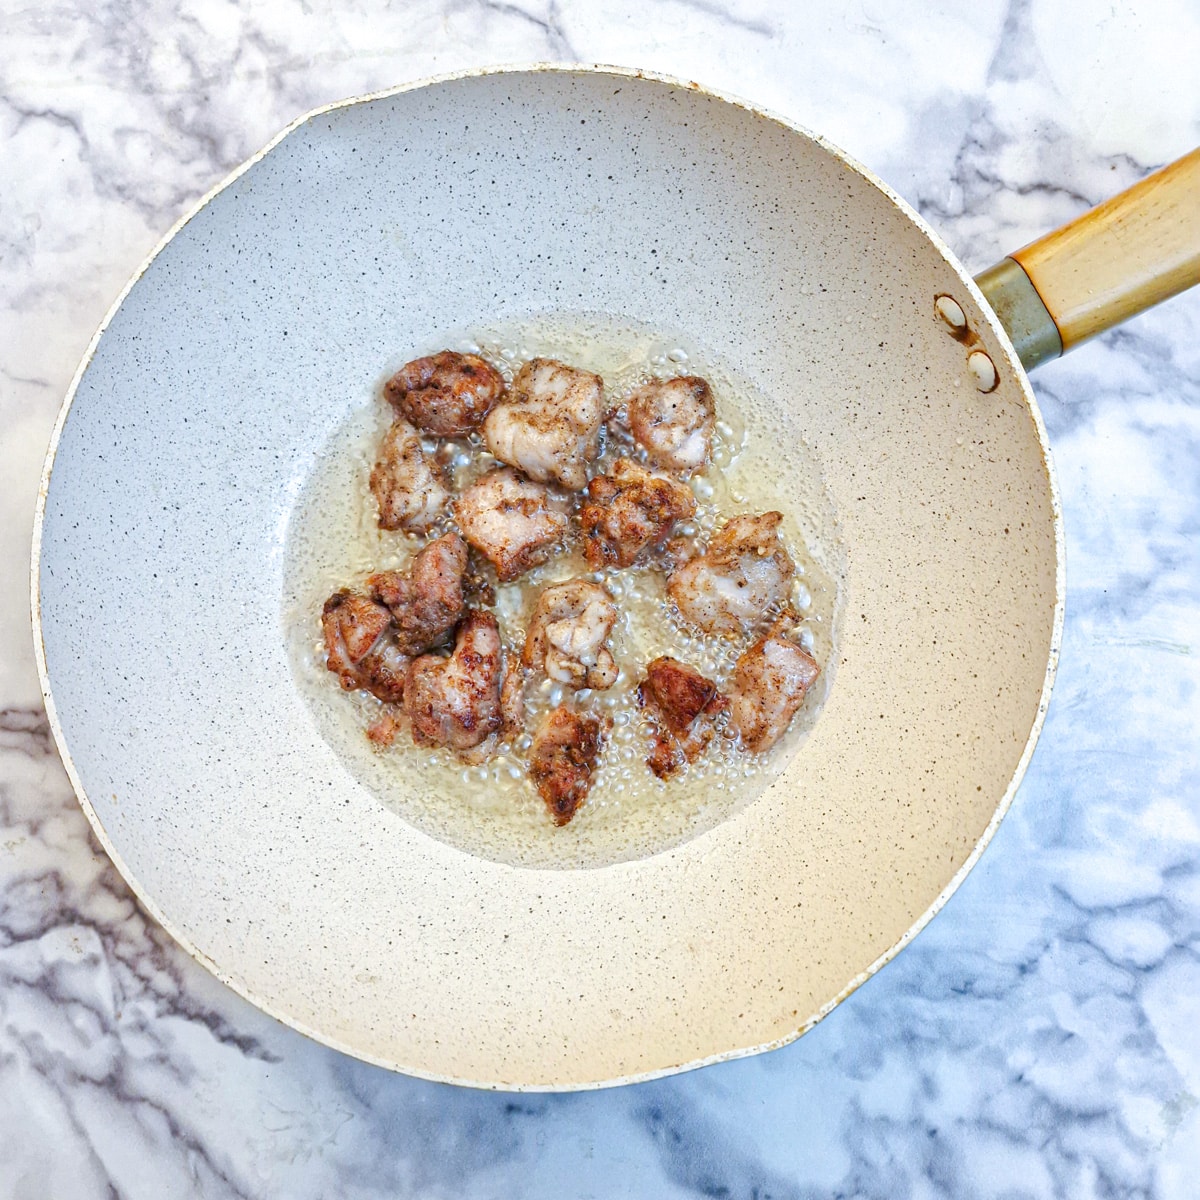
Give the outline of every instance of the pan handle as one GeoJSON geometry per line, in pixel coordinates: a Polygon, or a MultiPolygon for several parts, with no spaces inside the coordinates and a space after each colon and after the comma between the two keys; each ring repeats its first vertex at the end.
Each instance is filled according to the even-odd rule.
{"type": "Polygon", "coordinates": [[[1010,335],[1023,364],[1028,370],[1200,282],[1200,152],[1199,148],[1058,229],[1025,246],[978,276],[976,281],[1010,335]]]}

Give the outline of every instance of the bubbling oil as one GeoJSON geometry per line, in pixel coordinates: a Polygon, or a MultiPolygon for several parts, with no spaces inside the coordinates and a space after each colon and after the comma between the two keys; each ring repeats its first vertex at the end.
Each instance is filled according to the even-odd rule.
{"type": "MultiPolygon", "coordinates": [[[[517,323],[444,335],[384,362],[380,383],[409,358],[447,348],[482,355],[510,381],[521,363],[542,355],[600,374],[611,410],[640,382],[682,374],[701,375],[712,387],[717,413],[711,467],[692,481],[698,512],[676,532],[702,541],[736,513],[783,512],[781,535],[797,567],[791,598],[801,642],[824,668],[784,738],[764,755],[747,754],[724,728],[702,756],[669,781],[661,781],[644,765],[650,747],[648,722],[636,703],[636,688],[650,659],[667,654],[686,662],[723,688],[750,636],[732,640],[699,634],[682,623],[666,596],[664,571],[654,565],[592,572],[575,542],[513,583],[495,586],[495,610],[509,654],[518,657],[537,596],[546,585],[580,576],[606,586],[621,613],[609,643],[620,670],[612,689],[574,692],[575,706],[609,718],[611,725],[588,798],[569,825],[555,828],[526,773],[529,732],[481,764],[466,766],[449,751],[415,747],[405,731],[386,749],[375,749],[364,734],[385,707],[366,692],[346,693],[325,666],[319,616],[326,597],[380,569],[404,569],[427,540],[379,529],[368,476],[392,412],[364,379],[362,404],[330,438],[291,515],[286,543],[282,618],[293,675],[321,734],[378,802],[427,834],[472,854],[517,866],[548,868],[594,867],[656,854],[711,829],[749,803],[782,771],[810,731],[833,681],[842,565],[835,515],[814,456],[786,426],[787,410],[737,375],[719,358],[664,332],[602,316],[544,315],[517,323]]],[[[476,439],[438,443],[430,439],[425,448],[440,457],[457,491],[496,463],[476,439]]],[[[573,696],[569,688],[536,678],[526,688],[526,730],[534,730],[544,712],[573,696]]],[[[619,456],[640,453],[621,436],[608,436],[599,469],[619,456]]]]}

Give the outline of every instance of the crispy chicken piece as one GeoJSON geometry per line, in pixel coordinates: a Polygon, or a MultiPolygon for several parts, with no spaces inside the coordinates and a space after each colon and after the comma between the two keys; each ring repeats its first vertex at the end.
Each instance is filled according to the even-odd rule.
{"type": "Polygon", "coordinates": [[[446,746],[456,751],[468,751],[499,730],[502,722],[500,695],[503,671],[503,655],[497,620],[492,614],[472,608],[458,627],[453,653],[448,657],[428,653],[413,660],[408,667],[405,702],[414,742],[422,746],[446,746]]]}
{"type": "Polygon", "coordinates": [[[379,458],[370,474],[370,486],[378,505],[380,527],[387,530],[402,530],[413,533],[426,533],[441,515],[449,498],[439,470],[424,452],[417,431],[404,418],[396,418],[381,442],[379,458]]]}
{"type": "Polygon", "coordinates": [[[564,504],[555,499],[544,485],[527,480],[511,467],[495,468],[480,478],[461,495],[455,505],[455,516],[465,539],[493,563],[501,582],[510,582],[529,569],[546,561],[566,530],[569,521],[564,504]]]}
{"type": "Polygon", "coordinates": [[[572,819],[588,793],[604,738],[604,726],[595,715],[577,712],[566,706],[559,706],[545,716],[534,736],[529,759],[530,776],[557,826],[563,826],[572,819]]]}
{"type": "Polygon", "coordinates": [[[632,565],[641,551],[664,542],[677,521],[693,516],[696,509],[695,497],[688,486],[663,475],[652,473],[629,459],[618,459],[607,474],[594,478],[587,486],[586,498],[580,509],[580,520],[584,536],[583,547],[586,560],[594,570],[607,566],[625,567],[632,565]]]}
{"type": "Polygon", "coordinates": [[[375,644],[391,623],[391,616],[385,607],[369,598],[352,592],[348,589],[340,589],[325,602],[322,612],[322,625],[326,648],[328,669],[339,674],[352,674],[355,666],[375,644]]]}
{"type": "Polygon", "coordinates": [[[483,423],[483,436],[489,450],[498,460],[519,468],[532,479],[541,483],[558,483],[571,490],[581,490],[587,482],[586,466],[599,453],[599,431],[603,414],[602,381],[599,376],[570,367],[551,359],[536,358],[525,364],[517,374],[506,398],[494,407],[483,423]]]}
{"type": "Polygon", "coordinates": [[[377,749],[385,749],[391,746],[402,727],[401,722],[395,712],[387,711],[366,729],[366,736],[377,749]]]}
{"type": "Polygon", "coordinates": [[[659,657],[648,664],[646,678],[639,686],[637,693],[638,702],[650,715],[653,727],[652,746],[646,765],[661,779],[668,779],[701,754],[715,735],[714,720],[728,709],[728,703],[714,684],[693,668],[671,657],[659,657]]]}
{"type": "Polygon", "coordinates": [[[629,397],[626,405],[629,428],[636,442],[644,448],[651,461],[660,468],[689,475],[703,470],[709,459],[715,419],[715,407],[710,387],[704,379],[692,375],[664,380],[654,380],[636,389],[629,397]]]}
{"type": "Polygon", "coordinates": [[[497,728],[474,747],[456,751],[459,760],[472,766],[485,762],[496,754],[499,743],[503,741],[512,742],[523,733],[525,719],[524,696],[525,673],[519,662],[510,652],[505,651],[502,656],[502,677],[499,700],[500,721],[497,728]]]}
{"type": "Polygon", "coordinates": [[[387,571],[372,575],[365,581],[371,596],[390,610],[398,647],[404,654],[415,655],[428,650],[453,629],[462,616],[464,607],[463,582],[468,562],[468,547],[457,533],[449,533],[429,543],[414,558],[408,572],[387,571]]]}
{"type": "Polygon", "coordinates": [[[796,568],[777,534],[782,514],[774,511],[755,516],[736,516],[711,539],[705,552],[678,567],[668,579],[667,591],[685,619],[703,631],[731,637],[749,629],[771,606],[783,603],[796,568]]]}
{"type": "Polygon", "coordinates": [[[778,620],[765,635],[752,644],[737,660],[730,684],[731,718],[745,746],[753,752],[765,751],[774,745],[786,730],[821,670],[815,659],[786,634],[793,619],[786,615],[778,620]]]}
{"type": "Polygon", "coordinates": [[[400,703],[404,698],[409,657],[399,651],[390,630],[357,665],[357,673],[361,686],[383,701],[400,703]]]}
{"type": "Polygon", "coordinates": [[[576,688],[608,689],[617,680],[618,668],[606,644],[618,615],[617,608],[608,592],[598,585],[580,578],[548,587],[541,592],[528,629],[522,659],[525,666],[543,669],[549,678],[576,688]]]}
{"type": "Polygon", "coordinates": [[[400,414],[420,430],[439,436],[464,436],[478,428],[487,414],[504,393],[504,381],[499,372],[484,360],[474,355],[446,350],[432,356],[415,359],[404,365],[385,385],[384,396],[400,414]]]}
{"type": "Polygon", "coordinates": [[[343,688],[350,690],[364,688],[385,701],[397,701],[402,698],[407,660],[396,647],[392,633],[391,617],[386,607],[365,596],[343,589],[331,595],[322,608],[322,628],[325,642],[327,669],[338,674],[343,688]]]}
{"type": "Polygon", "coordinates": [[[668,539],[656,556],[657,562],[669,575],[685,563],[698,556],[702,551],[699,536],[693,532],[686,535],[676,534],[668,539]]]}
{"type": "Polygon", "coordinates": [[[523,730],[525,721],[525,706],[524,697],[525,673],[519,661],[510,654],[505,653],[504,674],[500,697],[501,721],[500,736],[510,740],[520,735],[523,730]]]}

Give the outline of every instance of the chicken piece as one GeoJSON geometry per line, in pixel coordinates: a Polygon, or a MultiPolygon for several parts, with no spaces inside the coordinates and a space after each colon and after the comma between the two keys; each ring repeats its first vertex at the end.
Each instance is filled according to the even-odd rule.
{"type": "Polygon", "coordinates": [[[380,699],[388,702],[399,703],[404,699],[407,669],[411,659],[399,650],[392,635],[389,631],[356,666],[357,673],[361,686],[380,699]]]}
{"type": "Polygon", "coordinates": [[[526,667],[542,668],[550,679],[578,688],[608,689],[617,680],[618,668],[606,644],[619,613],[608,592],[598,585],[579,578],[546,588],[541,592],[528,629],[522,660],[526,667]]]}
{"type": "Polygon", "coordinates": [[[657,564],[669,574],[685,563],[698,556],[702,551],[699,536],[693,532],[686,535],[676,534],[668,539],[656,556],[657,564]]]}
{"type": "Polygon", "coordinates": [[[399,653],[391,634],[391,617],[386,607],[365,596],[343,589],[331,596],[324,604],[321,623],[325,642],[327,669],[338,674],[343,688],[350,690],[364,688],[385,701],[397,701],[402,698],[407,659],[399,653]]]}
{"type": "Polygon", "coordinates": [[[427,653],[413,660],[408,667],[405,704],[415,744],[423,746],[445,746],[459,752],[472,749],[500,729],[502,719],[500,698],[503,669],[503,655],[497,620],[492,614],[472,608],[458,627],[455,648],[449,657],[427,653]]]}
{"type": "Polygon", "coordinates": [[[380,527],[387,530],[402,530],[413,533],[426,533],[441,516],[449,498],[439,470],[425,453],[417,432],[406,420],[397,417],[381,441],[379,458],[370,475],[370,486],[378,505],[380,527]]]}
{"type": "Polygon", "coordinates": [[[716,717],[728,710],[728,703],[714,684],[693,668],[671,657],[659,657],[648,664],[646,678],[639,686],[637,693],[638,702],[650,715],[653,728],[651,753],[646,764],[661,779],[668,779],[701,754],[714,737],[716,717]]]}
{"type": "Polygon", "coordinates": [[[704,379],[692,375],[664,380],[654,380],[636,389],[629,397],[626,404],[628,425],[635,441],[644,448],[651,461],[660,468],[688,475],[701,471],[708,464],[715,421],[715,407],[710,387],[704,379]]]}
{"type": "Polygon", "coordinates": [[[328,669],[340,675],[353,674],[355,665],[368,653],[391,623],[391,617],[386,607],[365,596],[342,589],[329,597],[322,609],[322,628],[325,641],[328,669]]]}
{"type": "Polygon", "coordinates": [[[731,719],[745,746],[754,753],[770,749],[785,732],[821,669],[815,659],[787,635],[792,619],[786,615],[778,620],[765,635],[752,644],[737,660],[730,683],[731,719]]]}
{"type": "Polygon", "coordinates": [[[519,469],[539,483],[558,483],[571,490],[581,490],[587,482],[586,466],[599,453],[599,431],[603,414],[602,381],[599,376],[539,357],[525,364],[516,376],[506,398],[490,411],[483,425],[483,437],[491,453],[501,461],[519,469]]]}
{"type": "Polygon", "coordinates": [[[402,727],[400,721],[394,712],[386,712],[366,729],[366,736],[377,749],[388,749],[394,742],[402,727]]]}
{"type": "Polygon", "coordinates": [[[500,736],[510,740],[519,736],[523,731],[525,719],[525,706],[524,697],[525,673],[519,662],[506,653],[504,665],[504,674],[500,697],[501,721],[500,736]]]}
{"type": "Polygon", "coordinates": [[[478,356],[446,350],[432,356],[415,359],[404,365],[385,385],[384,394],[389,403],[406,419],[419,429],[433,435],[447,437],[465,436],[478,428],[487,414],[504,393],[504,378],[489,364],[478,356]]]}
{"type": "Polygon", "coordinates": [[[594,570],[607,566],[628,567],[644,549],[663,543],[677,521],[693,516],[696,510],[695,496],[687,485],[647,470],[629,459],[618,459],[607,475],[598,476],[590,482],[579,514],[584,537],[583,548],[586,560],[594,570]]]}
{"type": "Polygon", "coordinates": [[[685,619],[703,631],[731,637],[750,629],[765,612],[785,600],[796,568],[777,533],[783,514],[774,511],[755,516],[736,516],[711,539],[705,552],[678,567],[668,579],[667,592],[685,619]]]}
{"type": "Polygon", "coordinates": [[[534,736],[529,759],[529,773],[556,826],[566,825],[574,816],[589,791],[604,738],[604,726],[595,715],[577,712],[566,706],[559,706],[545,716],[534,736]]]}
{"type": "Polygon", "coordinates": [[[450,632],[462,617],[464,605],[463,582],[468,562],[468,547],[457,533],[449,533],[429,543],[414,557],[408,573],[390,571],[373,574],[365,582],[373,599],[383,604],[390,611],[395,630],[395,640],[400,650],[407,655],[416,655],[429,649],[450,632]]]}
{"type": "Polygon", "coordinates": [[[569,522],[564,504],[554,498],[544,485],[526,480],[513,468],[503,467],[488,472],[468,488],[455,503],[455,516],[465,539],[493,563],[501,582],[510,582],[529,569],[546,561],[566,530],[569,522]]]}
{"type": "Polygon", "coordinates": [[[508,651],[502,655],[502,679],[499,698],[500,720],[497,729],[472,748],[457,750],[457,756],[464,764],[477,765],[486,762],[496,754],[500,741],[514,742],[523,732],[525,719],[524,696],[525,672],[508,651]]]}

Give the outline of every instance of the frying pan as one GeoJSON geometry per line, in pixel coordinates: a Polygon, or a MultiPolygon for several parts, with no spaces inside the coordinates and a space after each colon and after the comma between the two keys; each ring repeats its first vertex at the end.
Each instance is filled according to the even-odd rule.
{"type": "Polygon", "coordinates": [[[62,408],[45,466],[32,563],[37,656],[51,725],[81,803],[104,847],[147,908],[196,959],[261,1008],[336,1049],[418,1076],[496,1088],[568,1089],[639,1080],[779,1045],[799,1035],[902,948],[942,906],[983,850],[1011,802],[1041,728],[1058,653],[1063,597],[1062,527],[1043,424],[1023,370],[1197,280],[1200,157],[1194,155],[973,280],[922,220],[886,186],[821,139],[750,105],[674,80],[619,69],[539,66],[449,77],[333,106],[305,116],[198,205],[139,270],[96,335],[62,408]],[[750,457],[809,523],[838,579],[826,699],[806,738],[753,799],[661,848],[596,865],[569,858],[533,866],[472,849],[406,815],[418,781],[386,796],[357,776],[317,724],[289,666],[281,595],[290,521],[333,431],[367,404],[382,359],[436,348],[444,336],[544,312],[615,315],[713,348],[770,403],[750,432],[750,457]]]}

